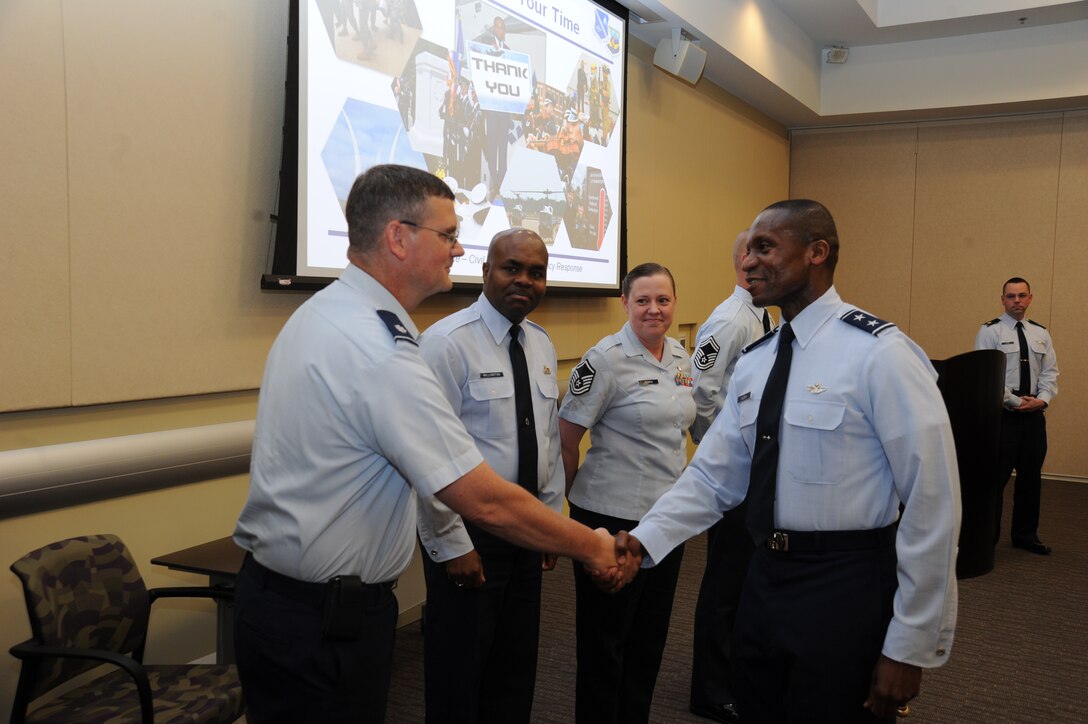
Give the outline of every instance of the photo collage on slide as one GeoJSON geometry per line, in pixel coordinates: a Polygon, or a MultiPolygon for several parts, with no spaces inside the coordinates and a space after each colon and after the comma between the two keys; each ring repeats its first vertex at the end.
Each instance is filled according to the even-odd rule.
{"type": "MultiPolygon", "coordinates": [[[[313,0],[311,22],[320,23],[320,42],[327,42],[337,63],[350,65],[367,84],[379,83],[386,96],[367,90],[362,82],[343,91],[342,105],[320,147],[321,160],[342,209],[354,177],[375,163],[394,162],[424,168],[444,179],[453,191],[466,254],[454,267],[454,274],[475,276],[491,235],[509,226],[522,226],[540,233],[556,258],[595,262],[594,255],[618,255],[618,224],[611,199],[618,198],[622,168],[622,71],[620,25],[616,18],[585,1],[565,0],[590,20],[571,20],[556,8],[531,0],[503,3],[474,0],[313,0]]],[[[560,272],[576,264],[557,261],[560,272]]],[[[311,96],[319,85],[310,80],[311,96]]]]}

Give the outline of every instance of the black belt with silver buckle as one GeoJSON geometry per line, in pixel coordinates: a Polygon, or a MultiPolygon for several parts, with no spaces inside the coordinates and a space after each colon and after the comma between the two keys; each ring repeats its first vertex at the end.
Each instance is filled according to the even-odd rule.
{"type": "Polygon", "coordinates": [[[894,545],[897,529],[897,523],[878,529],[839,531],[775,531],[765,540],[765,545],[769,550],[777,552],[832,552],[876,549],[894,545]]]}

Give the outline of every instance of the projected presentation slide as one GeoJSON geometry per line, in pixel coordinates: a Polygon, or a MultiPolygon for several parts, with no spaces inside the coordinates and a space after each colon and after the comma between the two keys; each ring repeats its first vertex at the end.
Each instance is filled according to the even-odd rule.
{"type": "Polygon", "coordinates": [[[425,169],[444,179],[454,193],[464,254],[451,269],[455,282],[479,283],[490,239],[497,232],[516,225],[537,231],[549,247],[549,286],[612,289],[618,286],[623,162],[623,100],[626,21],[588,0],[490,2],[478,0],[304,0],[300,20],[299,275],[337,276],[346,263],[346,223],[343,210],[353,179],[372,165],[393,162],[425,169]]]}

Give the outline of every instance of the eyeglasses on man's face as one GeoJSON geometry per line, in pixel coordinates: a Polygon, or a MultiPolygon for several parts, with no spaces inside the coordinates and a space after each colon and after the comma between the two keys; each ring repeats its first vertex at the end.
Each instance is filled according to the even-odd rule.
{"type": "Polygon", "coordinates": [[[430,231],[442,237],[451,247],[457,245],[459,241],[458,232],[452,233],[442,231],[407,220],[399,220],[399,223],[407,225],[416,228],[430,231]]]}

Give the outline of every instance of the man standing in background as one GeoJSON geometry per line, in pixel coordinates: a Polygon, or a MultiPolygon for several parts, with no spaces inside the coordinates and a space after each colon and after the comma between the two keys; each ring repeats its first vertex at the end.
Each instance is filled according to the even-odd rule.
{"type": "MultiPolygon", "coordinates": [[[[981,326],[975,341],[975,350],[994,349],[1005,353],[1005,388],[1000,443],[1000,491],[1004,490],[1012,471],[1016,470],[1011,532],[1013,546],[1041,555],[1048,555],[1052,550],[1038,538],[1041,488],[1041,469],[1047,450],[1045,410],[1057,393],[1058,368],[1050,334],[1042,324],[1024,318],[1033,298],[1028,281],[1014,276],[1004,284],[1001,300],[1005,313],[981,326]]],[[[998,494],[995,542],[1000,539],[1003,495],[998,494]]]]}
{"type": "MultiPolygon", "coordinates": [[[[493,237],[483,269],[483,293],[472,305],[433,324],[421,338],[421,354],[433,371],[443,392],[486,460],[505,479],[513,481],[556,511],[563,510],[564,476],[558,432],[556,352],[546,331],[525,319],[545,296],[548,252],[537,233],[515,227],[493,237]]],[[[435,498],[420,500],[418,523],[427,589],[425,652],[426,723],[478,722],[529,724],[535,684],[542,573],[555,567],[556,557],[513,545],[462,519],[435,498]]]]}
{"type": "MultiPolygon", "coordinates": [[[[742,504],[726,513],[707,533],[707,560],[695,612],[689,709],[693,714],[721,722],[738,722],[735,699],[729,685],[729,644],[741,591],[754,545],[745,527],[746,506],[742,504]]],[[[693,441],[699,442],[721,410],[729,381],[743,349],[771,330],[772,322],[768,311],[753,304],[741,266],[747,254],[748,231],[744,230],[736,237],[732,256],[736,285],[732,295],[722,302],[699,329],[694,358],[694,397],[697,407],[697,417],[690,430],[693,441]]]]}

